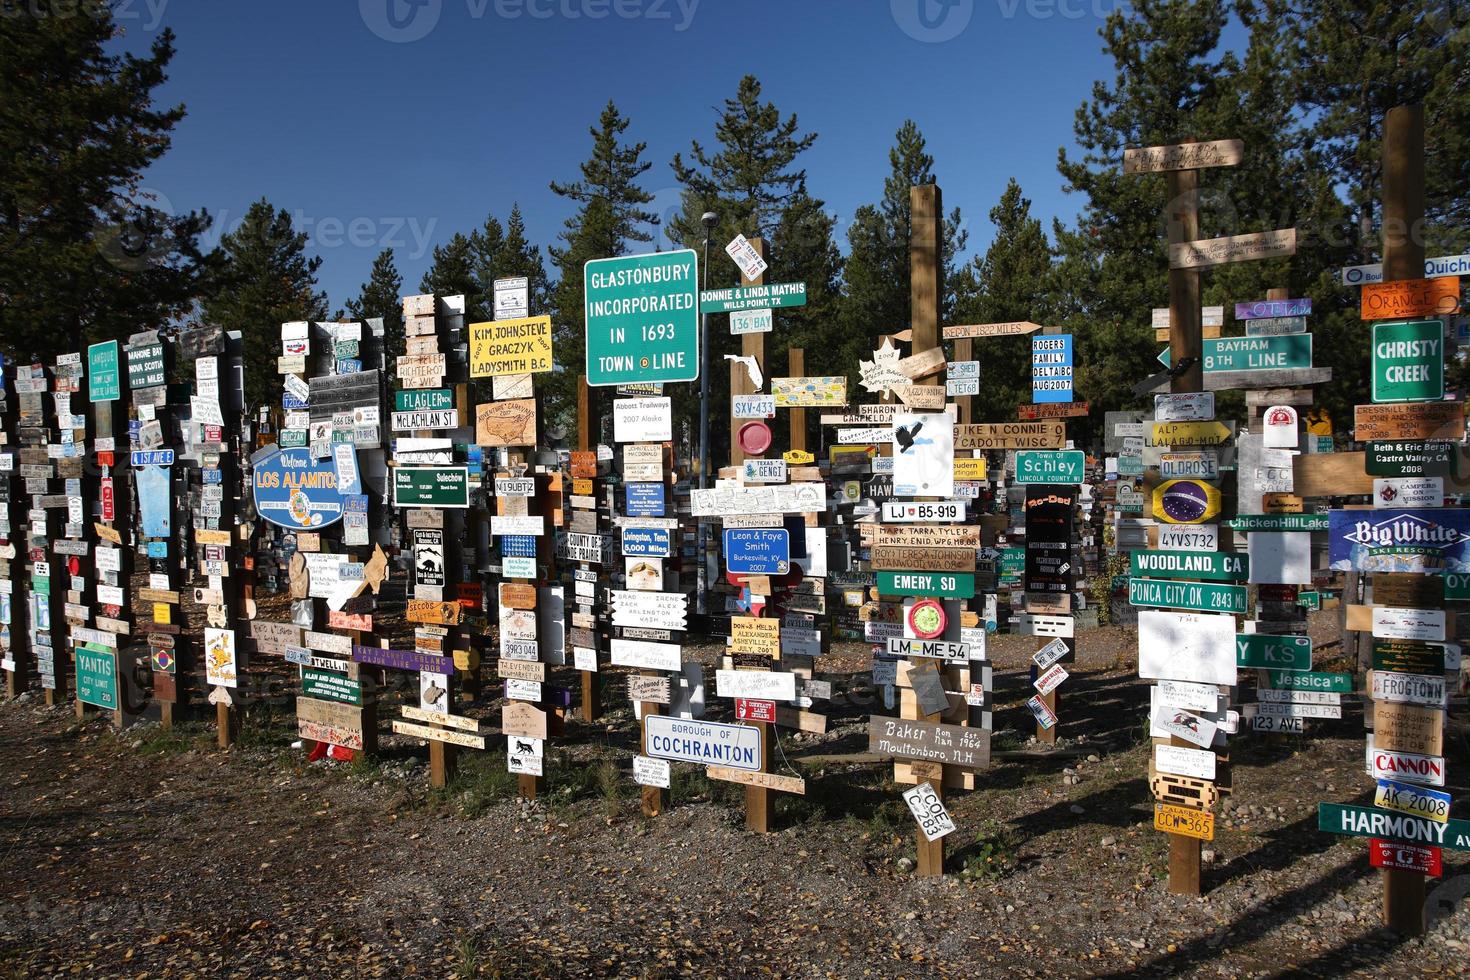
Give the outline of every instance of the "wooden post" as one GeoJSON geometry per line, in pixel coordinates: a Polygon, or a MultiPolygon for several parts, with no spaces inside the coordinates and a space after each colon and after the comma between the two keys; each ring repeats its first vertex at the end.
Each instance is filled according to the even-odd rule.
{"type": "MultiPolygon", "coordinates": [[[[593,391],[587,383],[585,374],[578,377],[577,412],[577,424],[578,428],[577,447],[579,451],[586,452],[593,450],[592,426],[593,422],[593,391]]],[[[592,723],[602,716],[601,691],[598,672],[585,670],[581,673],[581,715],[584,722],[592,723]]]]}
{"type": "MultiPolygon", "coordinates": [[[[805,451],[807,447],[807,429],[806,408],[794,408],[788,410],[790,427],[789,446],[791,450],[805,451]]],[[[788,353],[788,374],[792,377],[800,377],[805,375],[804,348],[789,348],[788,353]]]]}
{"type": "MultiPolygon", "coordinates": [[[[1385,281],[1422,279],[1424,275],[1423,223],[1424,219],[1424,112],[1422,106],[1401,106],[1389,110],[1386,117],[1383,147],[1384,176],[1382,226],[1383,232],[1383,277],[1385,281]]],[[[1405,935],[1422,935],[1425,931],[1425,876],[1409,870],[1383,869],[1383,921],[1386,926],[1405,935]]]]}
{"type": "MultiPolygon", "coordinates": [[[[1168,273],[1171,363],[1177,369],[1189,358],[1192,363],[1171,379],[1170,390],[1174,393],[1199,392],[1203,388],[1202,361],[1201,287],[1199,270],[1171,268],[1168,273]]],[[[1168,242],[1173,245],[1198,239],[1198,172],[1194,170],[1174,170],[1166,173],[1168,242]]],[[[1169,834],[1170,849],[1168,891],[1173,894],[1198,895],[1201,891],[1201,841],[1178,834],[1169,834]]],[[[1183,746],[1189,743],[1171,737],[1169,744],[1183,746]]]]}
{"type": "MultiPolygon", "coordinates": [[[[910,256],[911,276],[910,287],[912,346],[911,353],[921,353],[939,345],[939,306],[942,293],[942,200],[940,188],[934,183],[910,188],[911,220],[910,256]]],[[[917,873],[921,876],[941,876],[944,872],[944,837],[931,842],[916,828],[917,873]]],[[[911,692],[905,692],[901,700],[900,716],[941,723],[943,714],[923,717],[911,692]]],[[[930,781],[942,800],[944,779],[942,765],[938,778],[930,781]]],[[[931,383],[937,374],[913,380],[919,384],[931,383]]]]}

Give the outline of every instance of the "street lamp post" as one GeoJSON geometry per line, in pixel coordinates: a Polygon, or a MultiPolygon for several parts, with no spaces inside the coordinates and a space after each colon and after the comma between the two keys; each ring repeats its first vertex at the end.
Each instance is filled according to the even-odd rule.
{"type": "MultiPolygon", "coordinates": [[[[699,488],[709,488],[710,447],[709,410],[710,392],[708,313],[700,310],[700,455],[699,488]]],[[[696,610],[701,615],[708,615],[707,550],[707,528],[703,521],[698,524],[697,541],[698,567],[696,581],[696,610]]],[[[705,212],[701,219],[705,229],[703,244],[701,292],[707,289],[709,270],[709,251],[710,239],[719,218],[715,212],[705,212]]]]}

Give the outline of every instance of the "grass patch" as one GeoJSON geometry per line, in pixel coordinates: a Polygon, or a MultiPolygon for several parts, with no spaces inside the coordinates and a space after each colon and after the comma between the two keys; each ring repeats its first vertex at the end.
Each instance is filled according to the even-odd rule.
{"type": "Polygon", "coordinates": [[[993,880],[1001,878],[1015,870],[1017,863],[1015,852],[1015,835],[1012,829],[999,821],[991,819],[984,822],[971,844],[958,853],[957,858],[963,862],[962,875],[993,880]]]}
{"type": "Polygon", "coordinates": [[[184,724],[177,724],[168,729],[156,724],[138,726],[120,733],[117,737],[131,746],[136,743],[136,748],[129,749],[141,756],[161,756],[178,755],[212,742],[214,733],[198,723],[191,722],[184,724]]]}
{"type": "Polygon", "coordinates": [[[458,799],[461,816],[475,818],[483,815],[498,803],[511,798],[518,792],[518,775],[508,772],[505,752],[488,752],[461,753],[455,776],[446,788],[432,792],[431,798],[445,803],[458,799]]]}

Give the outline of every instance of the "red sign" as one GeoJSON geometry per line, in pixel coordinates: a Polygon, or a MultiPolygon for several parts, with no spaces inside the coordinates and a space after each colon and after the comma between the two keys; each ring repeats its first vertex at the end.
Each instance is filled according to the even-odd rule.
{"type": "Polygon", "coordinates": [[[1439,847],[1415,845],[1373,838],[1370,842],[1370,860],[1373,867],[1412,871],[1434,877],[1442,876],[1442,853],[1439,847]]]}
{"type": "Polygon", "coordinates": [[[736,715],[738,720],[774,723],[776,714],[776,702],[767,700],[735,698],[735,705],[736,715]]]}
{"type": "Polygon", "coordinates": [[[353,614],[342,611],[328,610],[328,624],[331,628],[369,632],[373,631],[373,620],[371,615],[353,614]]]}
{"type": "Polygon", "coordinates": [[[113,522],[115,518],[115,496],[113,478],[105,477],[100,479],[101,513],[101,519],[106,522],[113,522]]]}
{"type": "Polygon", "coordinates": [[[456,588],[458,601],[462,608],[473,611],[482,607],[483,603],[483,589],[478,583],[459,583],[456,588]]]}
{"type": "Polygon", "coordinates": [[[221,426],[209,424],[203,425],[204,442],[214,444],[223,443],[223,431],[221,426]]]}
{"type": "Polygon", "coordinates": [[[97,454],[97,462],[99,466],[105,466],[110,467],[115,465],[115,457],[113,451],[99,451],[97,454]]]}
{"type": "Polygon", "coordinates": [[[570,467],[572,478],[594,478],[597,474],[597,456],[595,452],[581,451],[570,452],[570,467]]]}
{"type": "Polygon", "coordinates": [[[1275,585],[1263,584],[1257,586],[1259,599],[1267,601],[1287,602],[1292,603],[1296,602],[1298,594],[1298,585],[1275,585]]]}

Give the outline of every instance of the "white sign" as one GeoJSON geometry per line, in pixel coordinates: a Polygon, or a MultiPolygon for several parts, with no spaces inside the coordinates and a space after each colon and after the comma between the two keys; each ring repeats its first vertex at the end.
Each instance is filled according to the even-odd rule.
{"type": "Polygon", "coordinates": [[[657,759],[642,755],[635,755],[633,762],[633,774],[635,782],[640,785],[657,787],[666,789],[670,787],[670,764],[667,760],[657,759]]]}
{"type": "Polygon", "coordinates": [[[682,630],[686,628],[688,596],[681,593],[611,590],[613,625],[661,629],[682,630]]]}
{"type": "Polygon", "coordinates": [[[1148,610],[1138,612],[1139,674],[1140,678],[1156,680],[1169,679],[1233,686],[1237,683],[1235,619],[1229,615],[1148,610]]]}
{"type": "Polygon", "coordinates": [[[1057,688],[1069,676],[1061,664],[1056,664],[1040,674],[1032,684],[1042,696],[1049,694],[1057,688]]]}
{"type": "Polygon", "coordinates": [[[1296,449],[1299,443],[1298,416],[1296,409],[1288,405],[1268,406],[1263,415],[1263,438],[1262,445],[1267,448],[1284,449],[1296,449]]]}
{"type": "Polygon", "coordinates": [[[613,665],[655,670],[680,671],[682,663],[681,650],[680,645],[614,638],[610,642],[610,658],[613,665]]]}
{"type": "Polygon", "coordinates": [[[1405,639],[1441,642],[1445,639],[1445,612],[1441,610],[1426,610],[1381,606],[1375,606],[1372,611],[1372,636],[1379,638],[1405,639]]]}
{"type": "Polygon", "coordinates": [[[1156,706],[1151,720],[1153,727],[1202,747],[1207,748],[1213,743],[1218,726],[1212,721],[1184,710],[1165,706],[1156,706]]]}
{"type": "Polygon", "coordinates": [[[644,718],[645,752],[653,757],[710,765],[719,765],[749,771],[760,771],[763,759],[761,730],[750,726],[709,722],[660,715],[649,715],[644,718]]]}
{"type": "Polygon", "coordinates": [[[752,514],[821,513],[827,509],[825,485],[820,483],[797,483],[795,484],[745,487],[731,484],[691,491],[691,516],[718,516],[752,514]]]}
{"type": "Polygon", "coordinates": [[[1251,532],[1246,536],[1249,556],[1249,583],[1254,584],[1275,584],[1310,585],[1312,580],[1311,569],[1311,535],[1287,532],[1251,532]]]}
{"type": "Polygon", "coordinates": [[[496,536],[517,535],[538,536],[544,534],[544,518],[540,516],[491,516],[491,535],[496,536]]]}
{"type": "Polygon", "coordinates": [[[542,776],[544,768],[544,739],[507,735],[507,767],[509,772],[522,775],[542,776]]]}
{"type": "Polygon", "coordinates": [[[447,429],[459,428],[459,413],[455,408],[445,410],[423,410],[392,413],[391,422],[394,431],[405,431],[447,429]]]}
{"type": "Polygon", "coordinates": [[[1219,704],[1219,689],[1213,685],[1167,680],[1162,680],[1157,683],[1154,704],[1198,712],[1216,712],[1219,704]]]}
{"type": "Polygon", "coordinates": [[[743,480],[747,483],[785,483],[787,479],[787,463],[782,459],[762,459],[745,459],[743,466],[743,480]]]}
{"type": "Polygon", "coordinates": [[[1212,751],[1162,745],[1156,745],[1154,751],[1155,768],[1160,772],[1200,779],[1211,780],[1216,778],[1217,755],[1212,751]]]}
{"type": "Polygon", "coordinates": [[[1064,639],[1058,637],[1032,655],[1032,660],[1037,666],[1039,670],[1045,670],[1058,662],[1068,654],[1070,649],[1064,639]]]}
{"type": "Polygon", "coordinates": [[[1192,478],[1210,480],[1219,479],[1218,455],[1213,449],[1193,452],[1170,452],[1161,454],[1159,467],[1161,479],[1169,479],[1192,478]]]}
{"type": "Polygon", "coordinates": [[[968,643],[942,640],[927,640],[897,636],[889,636],[886,641],[887,654],[891,656],[939,658],[949,660],[970,660],[971,652],[968,643]]]}
{"type": "Polygon", "coordinates": [[[529,285],[527,277],[510,277],[495,280],[493,284],[493,315],[496,320],[517,319],[526,318],[529,314],[529,285]]]}
{"type": "Polygon", "coordinates": [[[902,795],[927,840],[932,842],[953,832],[956,827],[946,808],[931,784],[926,781],[906,791],[902,795]]]}
{"type": "Polygon", "coordinates": [[[898,412],[893,419],[892,452],[894,460],[893,486],[896,496],[923,496],[950,497],[954,495],[954,419],[947,413],[918,413],[898,412]]]}
{"type": "Polygon", "coordinates": [[[1441,757],[1402,752],[1375,749],[1370,735],[1367,746],[1368,774],[1376,778],[1397,779],[1435,786],[1445,786],[1445,760],[1441,757]]]}
{"type": "Polygon", "coordinates": [[[1160,394],[1155,396],[1155,407],[1154,422],[1165,422],[1211,420],[1215,417],[1215,405],[1214,392],[1192,392],[1194,393],[1160,394]]]}
{"type": "Polygon", "coordinates": [[[788,701],[796,698],[796,677],[795,673],[755,670],[716,670],[716,693],[721,697],[788,701]]]}
{"type": "Polygon", "coordinates": [[[667,397],[647,397],[614,399],[614,441],[621,443],[634,442],[664,442],[672,439],[672,423],[671,400],[667,397]]]}
{"type": "Polygon", "coordinates": [[[1218,524],[1202,524],[1198,525],[1158,525],[1158,547],[1162,550],[1178,550],[1208,552],[1218,552],[1218,524]]]}
{"type": "Polygon", "coordinates": [[[1441,707],[1446,705],[1447,686],[1444,675],[1427,675],[1381,671],[1370,671],[1371,695],[1373,699],[1441,707]]]}
{"type": "Polygon", "coordinates": [[[946,394],[951,397],[978,395],[980,375],[979,362],[973,360],[948,363],[946,370],[946,394]]]}
{"type": "Polygon", "coordinates": [[[768,265],[759,253],[743,234],[739,234],[725,247],[725,251],[741,270],[746,280],[755,280],[768,269],[768,265]]]}
{"type": "Polygon", "coordinates": [[[731,335],[739,335],[771,332],[773,328],[773,317],[771,308],[753,309],[731,311],[729,315],[730,331],[731,335]]]}
{"type": "Polygon", "coordinates": [[[750,395],[735,395],[732,399],[732,413],[735,418],[748,419],[773,419],[775,415],[775,395],[752,394],[750,395]]]}
{"type": "Polygon", "coordinates": [[[891,501],[882,503],[881,520],[886,523],[917,522],[963,522],[966,517],[967,503],[963,500],[938,502],[905,502],[891,501]]]}
{"type": "Polygon", "coordinates": [[[220,405],[214,398],[200,395],[190,395],[192,421],[198,424],[218,426],[224,426],[224,421],[220,405]]]}
{"type": "Polygon", "coordinates": [[[1375,479],[1373,485],[1373,501],[1375,508],[1413,508],[1442,507],[1444,503],[1443,477],[1412,477],[1408,478],[1385,478],[1375,479]]]}
{"type": "MultiPolygon", "coordinates": [[[[1425,259],[1425,278],[1437,278],[1449,276],[1470,275],[1470,254],[1425,259]]],[[[1348,285],[1383,282],[1382,264],[1368,264],[1343,268],[1340,273],[1340,280],[1348,285]]]]}

